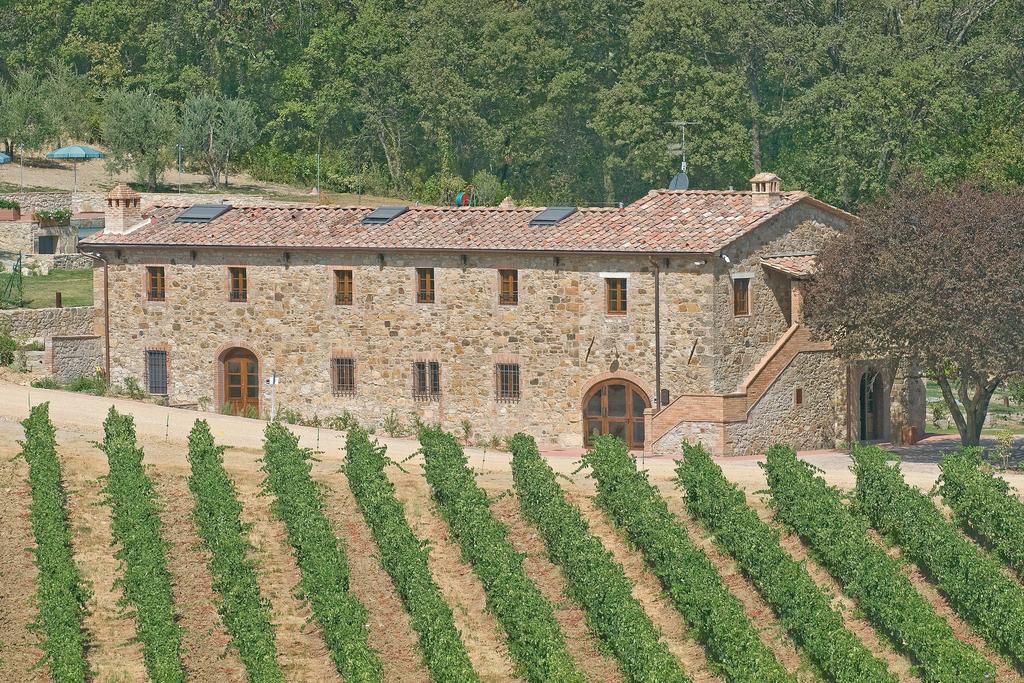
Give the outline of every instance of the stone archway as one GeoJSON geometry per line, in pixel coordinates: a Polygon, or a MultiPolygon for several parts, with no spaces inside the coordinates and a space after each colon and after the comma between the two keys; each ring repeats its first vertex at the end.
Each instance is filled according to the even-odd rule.
{"type": "Polygon", "coordinates": [[[610,378],[594,383],[586,392],[582,405],[584,432],[584,445],[589,447],[594,436],[608,434],[619,437],[632,449],[643,449],[645,440],[645,410],[652,406],[648,394],[635,383],[621,378],[610,378]]]}

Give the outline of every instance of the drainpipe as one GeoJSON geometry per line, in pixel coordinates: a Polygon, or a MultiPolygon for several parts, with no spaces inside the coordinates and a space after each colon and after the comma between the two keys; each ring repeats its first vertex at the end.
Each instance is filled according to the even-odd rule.
{"type": "Polygon", "coordinates": [[[649,257],[650,262],[654,269],[654,323],[655,327],[654,331],[655,349],[655,389],[656,393],[655,404],[657,407],[656,414],[660,412],[663,408],[662,402],[661,379],[661,345],[660,322],[660,267],[657,261],[654,257],[649,257]]]}
{"type": "Polygon", "coordinates": [[[104,319],[104,345],[105,353],[104,364],[105,362],[104,371],[107,382],[111,381],[110,340],[109,288],[109,281],[108,264],[107,260],[97,254],[86,252],[79,252],[83,255],[95,261],[103,263],[103,297],[104,319]]]}

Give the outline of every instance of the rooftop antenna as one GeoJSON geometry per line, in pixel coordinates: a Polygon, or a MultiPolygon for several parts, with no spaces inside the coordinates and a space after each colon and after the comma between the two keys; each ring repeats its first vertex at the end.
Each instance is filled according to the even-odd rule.
{"type": "Polygon", "coordinates": [[[686,190],[689,186],[689,178],[687,174],[688,166],[686,155],[686,127],[689,125],[696,125],[694,121],[672,121],[671,125],[681,130],[681,142],[677,143],[671,143],[666,147],[670,156],[681,156],[680,172],[675,175],[670,182],[669,187],[670,190],[686,190]]]}

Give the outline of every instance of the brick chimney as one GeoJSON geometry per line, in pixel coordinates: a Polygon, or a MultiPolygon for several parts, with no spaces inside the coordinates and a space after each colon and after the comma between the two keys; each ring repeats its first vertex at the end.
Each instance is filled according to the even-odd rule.
{"type": "Polygon", "coordinates": [[[750,179],[752,208],[754,211],[763,212],[770,210],[780,197],[780,179],[776,174],[769,172],[762,172],[750,179]]]}
{"type": "Polygon", "coordinates": [[[106,200],[104,234],[110,234],[121,235],[129,233],[133,227],[142,222],[141,195],[125,184],[119,184],[108,194],[106,200]]]}

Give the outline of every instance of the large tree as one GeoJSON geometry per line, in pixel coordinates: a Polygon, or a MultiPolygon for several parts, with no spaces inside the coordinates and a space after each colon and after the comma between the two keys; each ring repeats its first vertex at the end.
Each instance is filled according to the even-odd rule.
{"type": "Polygon", "coordinates": [[[951,189],[933,188],[916,175],[864,210],[861,220],[821,250],[818,270],[806,293],[806,321],[845,358],[887,358],[919,365],[938,383],[965,445],[978,445],[991,397],[1001,384],[1024,376],[1024,195],[986,191],[977,184],[963,184],[951,189]]]}
{"type": "Polygon", "coordinates": [[[186,99],[183,109],[181,137],[185,152],[192,160],[205,168],[214,187],[220,186],[222,174],[225,185],[228,181],[229,165],[245,153],[255,142],[257,132],[254,109],[248,101],[229,99],[216,95],[200,94],[186,99]]]}
{"type": "Polygon", "coordinates": [[[105,101],[103,136],[109,150],[107,161],[109,169],[117,171],[134,168],[139,181],[146,183],[148,190],[153,192],[164,171],[172,158],[172,149],[177,131],[177,122],[173,106],[168,102],[152,94],[140,91],[126,91],[116,90],[109,93],[105,101]]]}

